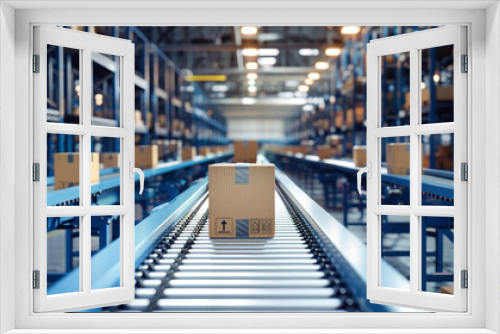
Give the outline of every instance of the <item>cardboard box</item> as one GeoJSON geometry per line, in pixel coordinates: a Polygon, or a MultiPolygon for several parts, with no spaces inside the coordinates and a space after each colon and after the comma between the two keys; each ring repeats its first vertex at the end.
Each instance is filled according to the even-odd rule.
{"type": "Polygon", "coordinates": [[[166,120],[166,116],[162,114],[161,113],[158,117],[158,123],[161,128],[167,128],[166,120]]]}
{"type": "Polygon", "coordinates": [[[410,143],[390,143],[386,145],[386,155],[387,169],[389,174],[404,175],[409,175],[410,167],[410,143]]]}
{"type": "Polygon", "coordinates": [[[367,158],[366,153],[366,146],[363,146],[357,145],[353,147],[353,160],[356,167],[365,167],[366,165],[367,158]]]}
{"type": "Polygon", "coordinates": [[[354,110],[352,109],[347,109],[346,113],[346,117],[345,124],[346,126],[351,127],[354,125],[354,110]]]}
{"type": "Polygon", "coordinates": [[[335,127],[339,128],[343,126],[344,118],[343,112],[342,110],[338,110],[335,115],[334,124],[335,122],[335,127]]]}
{"type": "Polygon", "coordinates": [[[142,112],[139,110],[135,110],[135,124],[138,125],[142,125],[140,126],[144,125],[144,123],[142,119],[142,112]]]}
{"type": "Polygon", "coordinates": [[[200,147],[199,150],[199,155],[204,156],[206,156],[211,153],[210,148],[211,147],[200,147]]]}
{"type": "Polygon", "coordinates": [[[317,146],[317,153],[320,160],[329,159],[333,157],[335,153],[335,151],[331,146],[327,145],[317,146]]]}
{"type": "Polygon", "coordinates": [[[454,95],[454,87],[452,86],[438,86],[436,90],[436,99],[439,101],[453,101],[454,95]]]}
{"type": "Polygon", "coordinates": [[[453,152],[454,148],[453,145],[443,145],[438,147],[436,154],[436,164],[435,168],[439,169],[448,170],[452,170],[454,169],[453,162],[453,152]]]}
{"type": "Polygon", "coordinates": [[[146,117],[146,123],[147,127],[151,129],[152,128],[152,124],[153,118],[152,112],[147,112],[146,117]]]}
{"type": "Polygon", "coordinates": [[[182,142],[179,140],[170,140],[169,143],[169,152],[172,153],[180,151],[182,147],[182,142]]]}
{"type": "Polygon", "coordinates": [[[135,147],[135,166],[142,169],[152,169],[157,167],[159,157],[158,154],[158,145],[142,145],[135,147]]]}
{"type": "Polygon", "coordinates": [[[193,160],[196,155],[196,147],[187,146],[189,147],[182,148],[182,160],[184,161],[189,160],[193,160]]]}
{"type": "Polygon", "coordinates": [[[442,286],[440,289],[440,293],[445,294],[455,295],[454,294],[454,287],[452,286],[442,286]]]}
{"type": "Polygon", "coordinates": [[[355,111],[355,120],[357,124],[361,124],[364,122],[365,118],[365,111],[363,106],[356,106],[355,111]]]}
{"type": "Polygon", "coordinates": [[[233,159],[235,163],[256,163],[258,150],[258,146],[259,146],[257,141],[233,141],[234,149],[234,159],[233,159]]]}
{"type": "Polygon", "coordinates": [[[102,166],[104,169],[109,168],[119,168],[120,166],[120,153],[101,153],[100,159],[102,166]]]}
{"type": "Polygon", "coordinates": [[[269,238],[274,237],[275,231],[275,169],[273,164],[234,164],[225,163],[209,165],[209,234],[211,238],[269,238]]]}
{"type": "MultiPolygon", "coordinates": [[[[79,185],[80,177],[80,172],[79,153],[54,153],[54,170],[55,188],[56,190],[79,185]]],[[[99,157],[99,153],[91,153],[91,183],[99,182],[100,178],[99,157]]]]}

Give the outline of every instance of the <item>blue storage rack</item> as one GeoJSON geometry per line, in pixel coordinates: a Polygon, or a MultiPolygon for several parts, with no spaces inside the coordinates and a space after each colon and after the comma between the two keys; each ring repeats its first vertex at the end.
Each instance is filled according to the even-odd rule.
{"type": "MultiPolygon", "coordinates": [[[[347,198],[351,195],[351,191],[357,189],[357,173],[360,167],[355,167],[353,161],[341,161],[331,160],[321,161],[316,157],[309,156],[302,157],[275,152],[267,151],[265,156],[278,167],[291,174],[299,176],[302,180],[306,189],[312,185],[316,176],[322,182],[325,193],[325,204],[331,194],[327,192],[336,192],[337,180],[345,180],[343,187],[343,193],[334,193],[333,203],[335,207],[338,197],[343,194],[344,226],[355,225],[365,225],[367,223],[349,223],[347,217],[350,208],[355,207],[362,210],[366,207],[365,196],[359,196],[357,201],[353,204],[347,198]]],[[[442,273],[443,267],[443,243],[445,237],[453,243],[453,218],[441,217],[424,217],[422,221],[421,230],[423,234],[434,237],[436,241],[435,251],[430,252],[427,247],[426,238],[422,238],[422,258],[425,259],[429,256],[436,257],[435,274],[427,273],[427,261],[422,261],[422,289],[426,291],[427,282],[453,282],[453,273],[442,273]],[[432,227],[432,232],[426,229],[432,227]]],[[[424,179],[422,183],[422,205],[429,205],[452,206],[454,202],[453,171],[437,171],[430,169],[424,169],[424,179]]],[[[381,173],[382,190],[384,195],[383,204],[390,205],[409,205],[409,191],[410,183],[409,176],[397,175],[381,173]]],[[[409,233],[409,223],[389,222],[385,217],[382,221],[383,234],[392,233],[409,233]]],[[[383,256],[410,256],[408,251],[390,251],[383,251],[383,256]]]]}

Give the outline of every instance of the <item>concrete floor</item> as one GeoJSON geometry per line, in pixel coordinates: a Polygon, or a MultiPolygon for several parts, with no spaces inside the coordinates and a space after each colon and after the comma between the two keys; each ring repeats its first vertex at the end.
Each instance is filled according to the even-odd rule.
{"type": "MultiPolygon", "coordinates": [[[[319,180],[315,180],[312,189],[306,189],[305,184],[295,175],[288,174],[289,177],[304,190],[313,199],[342,224],[344,219],[343,214],[343,208],[334,209],[325,207],[323,191],[323,186],[319,180]]],[[[410,244],[409,234],[404,233],[398,234],[386,234],[383,244],[385,250],[409,250],[410,244]]],[[[409,257],[385,257],[384,259],[402,274],[409,279],[410,274],[409,261],[409,257]]],[[[453,272],[453,244],[444,237],[444,272],[453,272]]],[[[364,209],[361,215],[359,208],[353,208],[349,210],[348,217],[349,223],[361,223],[366,224],[366,213],[364,209]]],[[[353,234],[366,244],[366,225],[349,225],[348,228],[353,234]]],[[[451,282],[438,283],[430,282],[427,285],[427,291],[435,292],[439,292],[441,286],[451,286],[451,282]]],[[[427,256],[427,273],[435,273],[435,258],[427,256]]],[[[435,248],[435,238],[427,237],[428,251],[433,251],[435,248]]],[[[404,220],[404,217],[395,217],[404,220]]]]}

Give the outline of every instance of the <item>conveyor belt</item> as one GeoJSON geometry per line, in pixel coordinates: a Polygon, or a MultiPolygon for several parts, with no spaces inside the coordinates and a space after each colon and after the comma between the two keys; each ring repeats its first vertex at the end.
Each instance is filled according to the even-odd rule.
{"type": "Polygon", "coordinates": [[[251,239],[247,240],[213,239],[208,238],[208,195],[206,194],[189,213],[185,215],[169,233],[163,237],[155,249],[136,271],[136,297],[131,303],[107,309],[108,311],[143,312],[304,312],[360,311],[345,283],[325,259],[323,251],[299,216],[277,189],[276,200],[276,236],[272,239],[251,239]]]}
{"type": "MultiPolygon", "coordinates": [[[[135,260],[136,276],[135,299],[129,304],[87,311],[138,312],[325,312],[357,311],[378,312],[402,311],[396,307],[373,304],[366,299],[366,246],[340,223],[309,197],[282,172],[276,168],[276,237],[269,239],[209,239],[208,234],[208,178],[201,179],[173,200],[154,209],[148,217],[135,226],[135,260]]],[[[120,272],[112,268],[118,268],[121,244],[119,238],[91,257],[96,269],[92,271],[92,279],[96,287],[116,286],[120,281],[120,272]]],[[[49,287],[48,294],[57,294],[78,289],[79,271],[75,269],[49,287]]],[[[403,289],[409,289],[409,281],[385,261],[381,260],[381,269],[391,280],[391,286],[403,289]]]]}

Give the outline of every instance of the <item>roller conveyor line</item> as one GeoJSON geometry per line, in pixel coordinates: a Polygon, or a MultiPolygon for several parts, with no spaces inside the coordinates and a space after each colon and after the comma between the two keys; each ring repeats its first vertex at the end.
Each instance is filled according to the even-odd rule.
{"type": "MultiPolygon", "coordinates": [[[[330,312],[361,311],[374,312],[403,311],[396,307],[370,303],[366,297],[367,264],[366,245],[308,196],[281,171],[276,168],[276,237],[268,239],[209,239],[208,234],[208,178],[201,179],[171,201],[154,208],[150,215],[135,226],[135,260],[136,276],[135,299],[127,304],[105,308],[91,309],[86,312],[308,312],[330,312]]],[[[117,286],[120,281],[119,265],[121,241],[118,237],[109,245],[92,256],[93,265],[92,280],[97,289],[117,286]]],[[[51,295],[78,290],[79,272],[76,268],[50,286],[47,293],[51,295]]],[[[390,286],[401,289],[409,289],[409,280],[382,259],[380,263],[381,269],[391,281],[390,286]]]]}
{"type": "Polygon", "coordinates": [[[325,260],[323,251],[291,206],[287,202],[278,189],[276,195],[276,233],[273,239],[209,239],[208,234],[208,198],[207,194],[182,218],[172,230],[163,237],[155,249],[136,270],[136,297],[131,303],[106,309],[107,311],[138,312],[336,312],[359,311],[359,307],[354,300],[351,293],[334,268],[325,260]]]}

